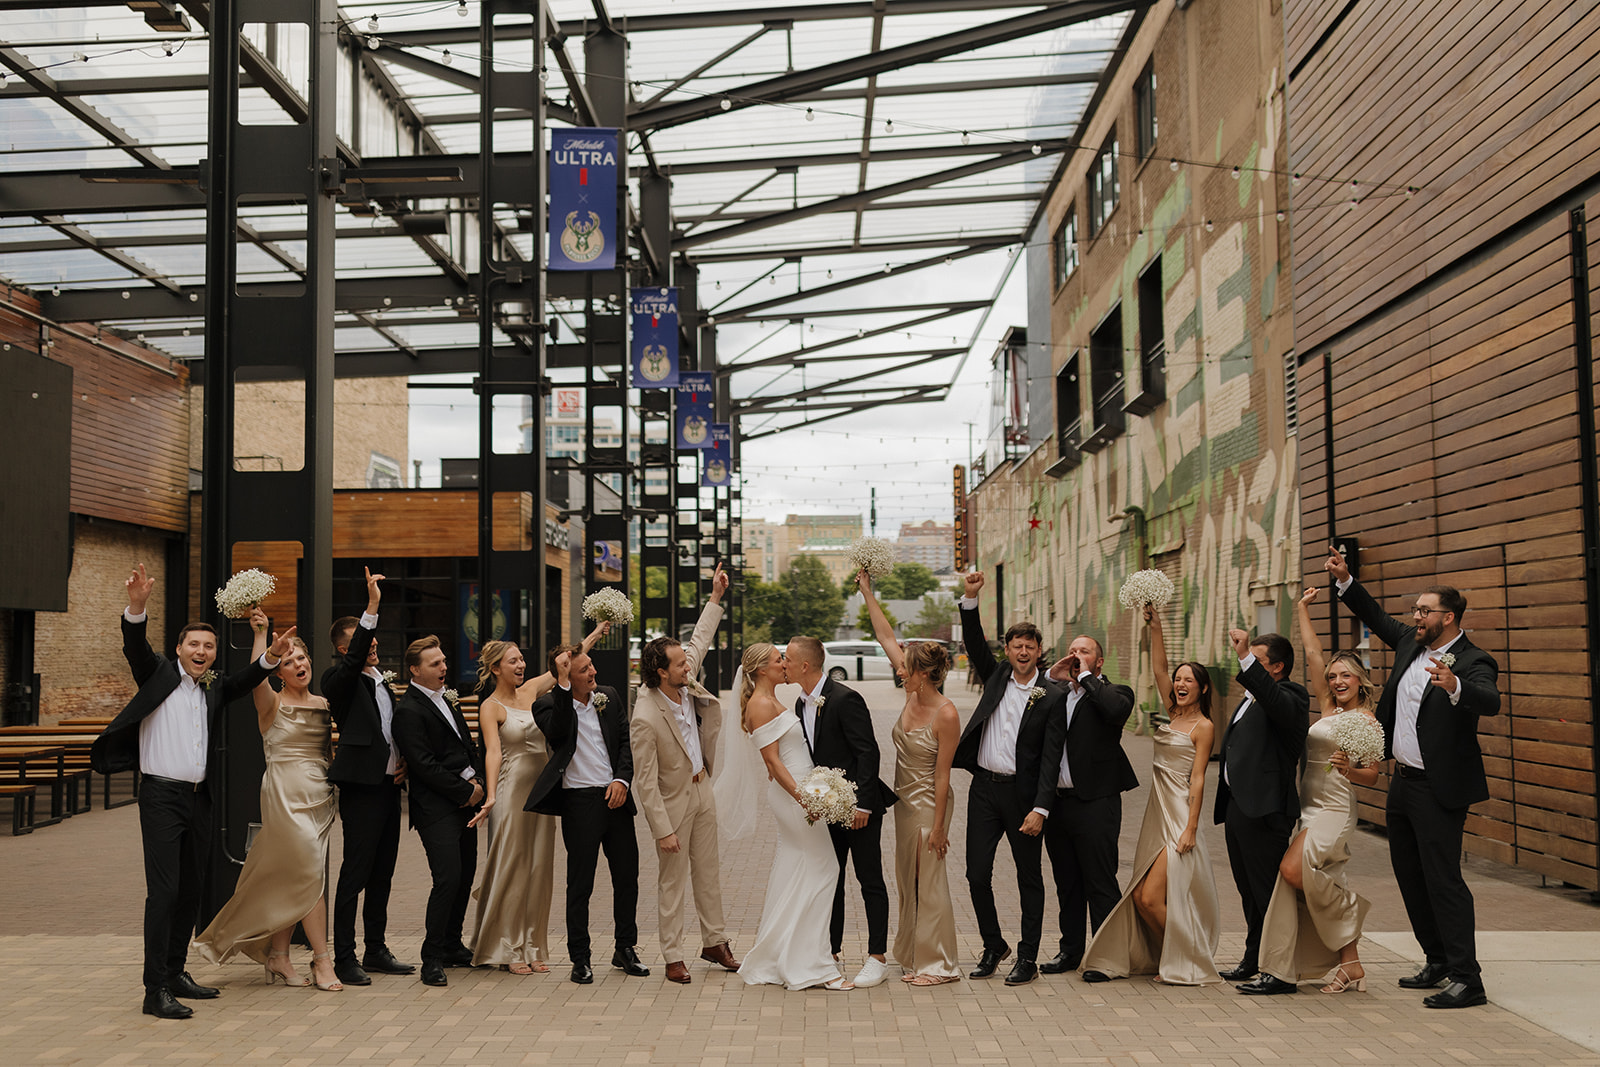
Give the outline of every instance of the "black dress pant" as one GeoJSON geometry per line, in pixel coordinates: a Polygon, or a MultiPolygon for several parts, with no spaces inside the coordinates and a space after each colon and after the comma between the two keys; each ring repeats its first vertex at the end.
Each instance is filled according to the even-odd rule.
{"type": "Polygon", "coordinates": [[[1247,927],[1243,965],[1247,971],[1258,968],[1260,942],[1264,918],[1293,826],[1293,820],[1280,811],[1256,818],[1245,815],[1239,807],[1237,799],[1230,797],[1225,817],[1225,837],[1233,876],[1240,896],[1247,927]]]}
{"type": "Polygon", "coordinates": [[[846,871],[847,858],[853,857],[856,878],[861,887],[868,928],[868,954],[885,955],[887,951],[889,908],[889,897],[882,871],[881,846],[882,814],[872,814],[863,828],[852,829],[834,824],[828,826],[839,865],[839,873],[833,905],[830,927],[831,948],[836,955],[840,952],[843,938],[846,871]]]}
{"type": "Polygon", "coordinates": [[[462,808],[433,822],[416,828],[428,860],[432,881],[425,914],[425,936],[421,950],[422,962],[442,963],[447,953],[463,948],[462,931],[476,868],[477,830],[466,826],[474,812],[469,808],[462,808]]]}
{"type": "Polygon", "coordinates": [[[1097,930],[1121,898],[1117,880],[1118,852],[1122,805],[1120,793],[1092,799],[1081,799],[1073,790],[1060,790],[1044,831],[1044,844],[1050,858],[1058,900],[1061,935],[1060,952],[1070,960],[1080,960],[1085,950],[1085,913],[1087,909],[1090,930],[1097,930]]]}
{"type": "Polygon", "coordinates": [[[1009,842],[1017,871],[1021,916],[1021,927],[1017,956],[1035,962],[1042,933],[1044,886],[1042,874],[1042,835],[1024,835],[1019,828],[1032,809],[1031,792],[1025,796],[1014,781],[995,781],[989,772],[981,770],[975,774],[968,795],[968,813],[966,833],[967,879],[985,951],[1003,953],[1008,947],[1003,938],[996,907],[992,879],[995,855],[1002,836],[1009,842]]]}
{"type": "Polygon", "coordinates": [[[1473,897],[1462,876],[1460,865],[1466,808],[1446,808],[1439,804],[1425,774],[1398,772],[1392,780],[1386,802],[1387,825],[1391,862],[1412,929],[1430,964],[1445,963],[1451,978],[1471,986],[1481,986],[1481,970],[1475,953],[1475,913],[1473,897]]]}
{"type": "Polygon", "coordinates": [[[569,956],[574,962],[591,960],[591,941],[588,928],[589,908],[600,852],[603,847],[612,883],[616,947],[634,947],[638,940],[637,919],[639,856],[633,816],[627,812],[626,805],[613,809],[607,806],[604,788],[563,789],[561,825],[563,842],[567,852],[566,920],[568,932],[569,956]]]}
{"type": "Polygon", "coordinates": [[[175,781],[146,774],[141,778],[138,798],[147,890],[144,919],[144,950],[143,983],[147,993],[159,990],[184,971],[188,946],[196,928],[201,897],[201,881],[209,869],[212,829],[212,806],[208,785],[175,781]]]}
{"type": "Polygon", "coordinates": [[[365,892],[363,914],[365,947],[370,952],[385,948],[388,904],[397,855],[401,824],[401,788],[388,779],[378,785],[338,782],[339,808],[343,831],[343,854],[333,905],[333,940],[336,960],[354,962],[356,958],[355,923],[361,896],[365,892]]]}

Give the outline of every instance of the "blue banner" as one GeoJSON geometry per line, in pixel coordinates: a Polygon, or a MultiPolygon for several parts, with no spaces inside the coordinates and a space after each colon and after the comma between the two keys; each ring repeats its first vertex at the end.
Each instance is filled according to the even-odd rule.
{"type": "Polygon", "coordinates": [[[731,423],[711,423],[711,445],[702,451],[702,487],[727,487],[731,482],[731,423]]]}
{"type": "Polygon", "coordinates": [[[553,129],[548,176],[549,200],[549,269],[560,271],[612,270],[616,261],[618,206],[618,138],[616,128],[553,129]]]}
{"type": "Polygon", "coordinates": [[[714,374],[710,372],[680,372],[677,389],[676,446],[680,449],[705,449],[711,447],[711,429],[713,414],[713,391],[714,374]]]}
{"type": "Polygon", "coordinates": [[[630,344],[632,375],[631,385],[635,388],[674,388],[678,385],[679,319],[676,288],[649,287],[630,289],[630,305],[632,320],[630,344]]]}

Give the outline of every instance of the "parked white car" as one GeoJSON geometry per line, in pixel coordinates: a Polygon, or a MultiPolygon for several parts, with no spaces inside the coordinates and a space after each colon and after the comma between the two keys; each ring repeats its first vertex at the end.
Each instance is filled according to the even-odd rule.
{"type": "Polygon", "coordinates": [[[825,651],[824,673],[837,682],[868,680],[892,680],[895,676],[893,668],[882,647],[875,642],[844,642],[825,642],[823,646],[825,651]]]}

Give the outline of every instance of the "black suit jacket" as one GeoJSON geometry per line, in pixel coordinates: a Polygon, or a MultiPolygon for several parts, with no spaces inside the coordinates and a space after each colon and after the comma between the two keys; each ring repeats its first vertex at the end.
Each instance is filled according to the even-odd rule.
{"type": "MultiPolygon", "coordinates": [[[[1029,807],[1050,810],[1054,805],[1059,763],[1059,751],[1055,763],[1046,765],[1042,757],[1046,748],[1046,736],[1052,721],[1064,715],[1065,690],[1049,679],[1041,666],[1034,684],[1045,690],[1044,696],[1031,702],[1024,712],[1019,728],[1016,746],[1017,789],[1029,807]]],[[[977,609],[963,609],[961,613],[964,641],[971,664],[984,684],[984,693],[963,731],[954,756],[953,765],[976,774],[980,769],[978,759],[984,727],[1000,702],[1014,675],[1009,664],[997,662],[988,646],[977,609]]]]}
{"type": "MultiPolygon", "coordinates": [[[[899,799],[879,774],[880,754],[867,705],[857,692],[829,678],[824,681],[820,694],[824,701],[815,718],[815,735],[811,740],[812,759],[816,765],[840,769],[857,790],[856,807],[880,816],[899,799]]],[[[803,699],[796,702],[795,713],[801,715],[804,703],[803,699]]]]}
{"type": "MultiPolygon", "coordinates": [[[[139,769],[139,725],[163,703],[179,685],[181,669],[175,661],[158,655],[150,646],[146,636],[147,620],[133,623],[122,618],[123,651],[139,691],[91,745],[91,766],[97,773],[106,774],[139,769]]],[[[269,672],[261,666],[258,658],[240,672],[220,677],[205,689],[211,749],[207,756],[207,780],[213,780],[224,747],[220,729],[222,709],[229,703],[247,694],[265,679],[269,672]]]]}
{"type": "Polygon", "coordinates": [[[406,762],[412,827],[417,828],[431,824],[460,811],[470,799],[473,791],[473,782],[461,776],[461,771],[471,766],[478,780],[487,781],[483,765],[469,728],[458,707],[450,708],[456,729],[450,727],[432,700],[413,683],[396,702],[392,724],[395,745],[406,762]]]}
{"type": "Polygon", "coordinates": [[[1047,775],[1053,766],[1058,776],[1063,752],[1068,756],[1075,793],[1082,799],[1093,800],[1136,788],[1138,780],[1122,744],[1123,730],[1135,703],[1134,692],[1129,686],[1110,683],[1104,676],[1091,676],[1082,683],[1084,691],[1077,704],[1069,727],[1063,701],[1063,713],[1048,723],[1041,761],[1041,774],[1047,775]]]}
{"type": "Polygon", "coordinates": [[[331,781],[378,786],[388,779],[386,772],[390,749],[384,739],[376,695],[377,681],[364,673],[367,659],[377,632],[358,625],[343,656],[322,675],[322,692],[329,704],[331,716],[339,731],[339,742],[327,776],[331,781]]]}
{"type": "MultiPolygon", "coordinates": [[[[1498,665],[1491,655],[1473,645],[1464,635],[1449,649],[1456,659],[1451,669],[1461,683],[1460,699],[1453,705],[1448,695],[1431,683],[1425,688],[1417,719],[1417,737],[1431,787],[1439,803],[1449,808],[1463,808],[1490,798],[1477,734],[1479,717],[1499,714],[1498,665]]],[[[1398,686],[1405,671],[1425,649],[1416,640],[1413,626],[1388,616],[1361,585],[1353,582],[1341,599],[1349,609],[1395,652],[1395,659],[1375,713],[1385,732],[1385,756],[1392,758],[1398,686]]]]}
{"type": "MultiPolygon", "coordinates": [[[[557,686],[533,706],[535,723],[546,736],[551,752],[549,761],[532,788],[524,806],[526,811],[559,816],[563,813],[562,777],[572,760],[577,746],[578,712],[570,689],[557,686]]],[[[596,695],[605,694],[605,707],[598,710],[598,720],[611,764],[613,778],[628,784],[628,795],[622,809],[630,817],[637,813],[632,790],[633,764],[630,737],[630,720],[626,700],[610,687],[602,685],[596,687],[596,695]]]]}
{"type": "Polygon", "coordinates": [[[1306,688],[1290,680],[1276,681],[1258,659],[1237,677],[1252,698],[1252,704],[1237,722],[1231,721],[1237,706],[1227,708],[1219,769],[1219,785],[1214,808],[1214,822],[1224,823],[1230,797],[1238,800],[1242,813],[1254,819],[1281,812],[1292,821],[1299,818],[1300,806],[1297,784],[1298,768],[1304,758],[1310,701],[1306,688]]]}

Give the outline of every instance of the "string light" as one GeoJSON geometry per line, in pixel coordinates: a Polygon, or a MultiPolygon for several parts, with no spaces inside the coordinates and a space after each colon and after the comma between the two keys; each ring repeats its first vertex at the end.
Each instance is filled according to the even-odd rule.
{"type": "Polygon", "coordinates": [[[892,119],[885,121],[885,128],[886,132],[891,133],[893,132],[894,124],[892,119]]]}
{"type": "Polygon", "coordinates": [[[719,103],[720,109],[726,112],[730,110],[732,106],[732,100],[725,96],[721,98],[719,103]]]}
{"type": "Polygon", "coordinates": [[[467,0],[458,0],[457,11],[458,17],[465,18],[468,16],[468,11],[467,0]]]}
{"type": "Polygon", "coordinates": [[[368,30],[373,33],[377,32],[379,28],[379,17],[374,13],[369,18],[367,25],[368,30]]]}
{"type": "Polygon", "coordinates": [[[806,121],[810,122],[815,120],[815,112],[813,108],[807,107],[805,111],[805,115],[806,121]]]}
{"type": "Polygon", "coordinates": [[[1031,146],[1031,154],[1038,157],[1042,152],[1042,146],[1036,143],[1031,146]]]}

